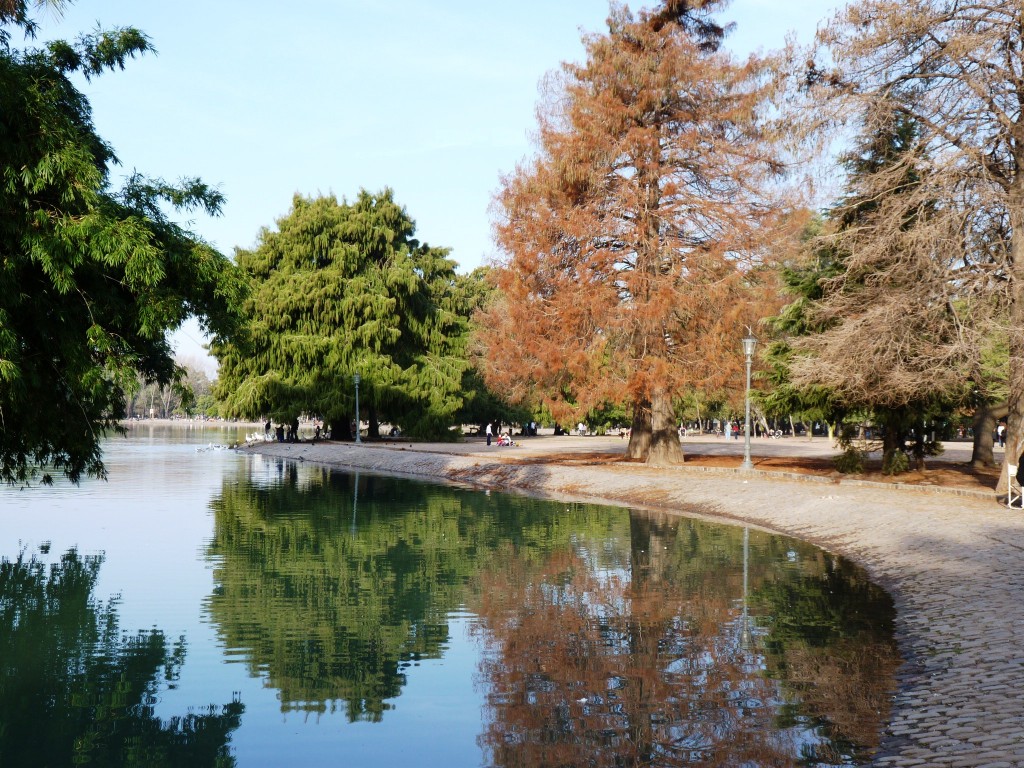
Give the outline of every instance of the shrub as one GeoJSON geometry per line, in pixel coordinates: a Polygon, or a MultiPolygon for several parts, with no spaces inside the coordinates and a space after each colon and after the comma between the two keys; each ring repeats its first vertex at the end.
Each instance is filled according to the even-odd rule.
{"type": "Polygon", "coordinates": [[[852,446],[848,446],[844,451],[832,460],[837,471],[844,474],[858,474],[863,473],[865,456],[864,452],[852,446]]]}

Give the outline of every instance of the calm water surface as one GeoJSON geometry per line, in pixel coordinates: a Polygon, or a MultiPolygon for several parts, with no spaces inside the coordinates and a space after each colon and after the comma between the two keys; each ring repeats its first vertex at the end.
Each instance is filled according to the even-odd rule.
{"type": "Polygon", "coordinates": [[[139,427],[108,445],[109,482],[83,481],[83,486],[0,490],[0,765],[7,766],[560,766],[707,765],[734,766],[853,765],[866,762],[885,722],[898,659],[892,635],[892,601],[849,562],[792,539],[680,517],[491,494],[252,457],[207,447],[237,440],[245,430],[139,427]]]}

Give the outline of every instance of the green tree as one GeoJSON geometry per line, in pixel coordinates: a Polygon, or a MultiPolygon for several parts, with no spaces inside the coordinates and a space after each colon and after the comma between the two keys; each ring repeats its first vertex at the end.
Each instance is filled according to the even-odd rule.
{"type": "Polygon", "coordinates": [[[461,389],[463,403],[456,416],[457,423],[478,425],[480,433],[488,422],[508,423],[522,423],[530,420],[533,415],[528,407],[511,403],[501,387],[489,388],[482,372],[486,364],[486,350],[473,346],[472,341],[481,318],[481,313],[497,299],[496,291],[490,279],[491,267],[477,267],[470,274],[457,276],[456,287],[461,303],[470,318],[469,336],[464,338],[466,344],[464,348],[469,364],[463,375],[461,389]]]}
{"type": "Polygon", "coordinates": [[[456,276],[447,249],[431,247],[414,239],[415,224],[388,189],[376,195],[362,190],[352,203],[329,196],[313,198],[295,197],[290,213],[277,221],[277,231],[262,230],[255,250],[237,250],[236,261],[251,283],[252,291],[243,311],[248,324],[244,334],[211,346],[220,363],[216,392],[224,401],[228,414],[254,418],[264,414],[288,421],[304,412],[323,416],[336,436],[347,433],[354,410],[353,374],[361,375],[360,404],[374,426],[380,418],[400,425],[406,433],[428,436],[445,435],[461,402],[460,383],[467,366],[464,349],[468,314],[455,288],[456,276]]]}
{"type": "Polygon", "coordinates": [[[56,41],[39,48],[15,49],[11,42],[13,30],[32,35],[37,25],[29,19],[25,1],[0,6],[0,238],[0,481],[29,482],[44,464],[78,482],[82,474],[104,475],[100,444],[103,434],[116,429],[138,377],[164,385],[179,383],[185,372],[175,364],[166,334],[194,313],[214,336],[231,329],[231,306],[238,289],[231,262],[167,216],[167,209],[218,211],[223,199],[219,193],[194,179],[172,184],[132,174],[119,190],[111,187],[110,170],[118,162],[111,148],[94,130],[88,100],[70,81],[76,74],[89,80],[151,49],[149,41],[140,31],[129,28],[80,36],[75,42],[56,41]]]}

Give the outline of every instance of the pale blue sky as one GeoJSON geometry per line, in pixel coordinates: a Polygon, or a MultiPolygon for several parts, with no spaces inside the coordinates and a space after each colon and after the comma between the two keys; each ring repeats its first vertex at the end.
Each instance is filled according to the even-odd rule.
{"type": "MultiPolygon", "coordinates": [[[[603,32],[607,0],[520,0],[514,3],[479,0],[311,0],[292,7],[267,0],[180,0],[174,3],[131,0],[77,0],[59,21],[45,16],[41,38],[70,37],[97,27],[134,26],[147,33],[158,51],[82,86],[92,103],[98,132],[115,148],[125,174],[133,170],[171,180],[194,175],[219,188],[227,200],[220,218],[197,216],[190,228],[225,253],[254,246],[259,230],[287,213],[293,194],[332,193],[352,199],[361,187],[375,192],[389,185],[417,223],[419,240],[449,248],[464,272],[493,257],[488,208],[501,176],[529,154],[539,82],[545,73],[582,56],[580,32],[603,32]]],[[[780,47],[790,30],[807,43],[817,25],[843,4],[837,0],[735,0],[721,18],[738,24],[727,45],[739,54],[780,47]]],[[[182,355],[199,357],[198,330],[191,325],[175,337],[182,355]]]]}

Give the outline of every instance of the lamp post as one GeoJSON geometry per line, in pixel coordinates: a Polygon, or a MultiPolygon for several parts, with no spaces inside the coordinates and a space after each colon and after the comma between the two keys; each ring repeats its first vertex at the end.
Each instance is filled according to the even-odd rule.
{"type": "Polygon", "coordinates": [[[750,453],[750,390],[752,357],[756,348],[757,340],[748,327],[748,335],[742,339],[743,348],[746,359],[745,419],[744,458],[740,469],[749,470],[753,469],[750,453]]]}
{"type": "MultiPolygon", "coordinates": [[[[363,442],[359,437],[359,374],[352,374],[352,381],[355,385],[355,442],[363,442]]],[[[746,375],[746,379],[748,379],[748,386],[750,386],[750,372],[751,368],[749,363],[746,367],[747,374],[746,375]]]]}

